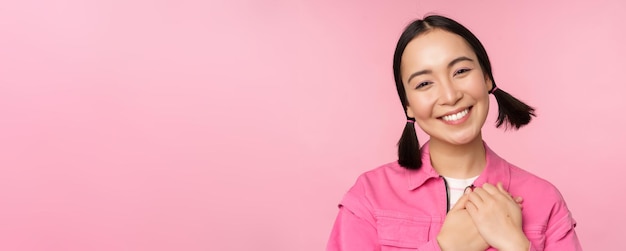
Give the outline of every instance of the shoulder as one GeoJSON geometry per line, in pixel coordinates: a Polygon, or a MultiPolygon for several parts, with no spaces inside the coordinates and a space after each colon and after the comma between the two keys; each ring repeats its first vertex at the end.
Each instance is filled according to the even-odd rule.
{"type": "Polygon", "coordinates": [[[563,200],[558,190],[551,182],[513,164],[501,157],[487,146],[487,168],[485,172],[487,173],[487,181],[492,183],[499,182],[503,182],[510,193],[515,196],[525,196],[524,200],[528,197],[535,197],[542,198],[542,202],[554,201],[563,200]]]}
{"type": "Polygon", "coordinates": [[[521,168],[515,165],[509,163],[511,182],[510,186],[513,191],[518,191],[522,192],[527,195],[534,195],[541,196],[545,200],[558,201],[563,200],[562,196],[560,192],[554,184],[545,179],[540,177],[535,174],[521,168]]]}
{"type": "Polygon", "coordinates": [[[354,184],[343,197],[340,203],[340,207],[344,207],[359,217],[373,222],[374,219],[372,213],[379,203],[379,198],[384,198],[386,194],[394,193],[392,191],[397,184],[402,182],[406,169],[402,168],[396,161],[388,163],[367,171],[358,176],[354,184]]]}
{"type": "Polygon", "coordinates": [[[376,186],[387,185],[390,181],[394,181],[405,178],[407,170],[399,165],[397,161],[387,163],[373,169],[367,171],[361,174],[357,179],[355,185],[372,186],[376,186]]]}
{"type": "Polygon", "coordinates": [[[372,199],[376,197],[384,196],[386,194],[393,193],[397,190],[402,189],[406,190],[408,182],[407,174],[408,170],[400,166],[397,161],[387,163],[365,172],[358,176],[353,186],[348,191],[347,196],[355,196],[364,199],[372,199]]]}
{"type": "Polygon", "coordinates": [[[575,226],[575,223],[565,201],[565,200],[558,188],[550,182],[530,172],[510,164],[511,180],[509,191],[513,196],[522,196],[524,208],[523,211],[525,217],[529,222],[534,222],[544,226],[552,225],[556,222],[566,222],[565,225],[570,224],[575,226]]]}
{"type": "Polygon", "coordinates": [[[397,161],[394,161],[377,167],[367,171],[358,176],[353,186],[349,190],[343,200],[345,202],[348,198],[370,201],[375,204],[380,201],[390,199],[389,194],[396,194],[400,191],[404,190],[408,190],[408,174],[410,171],[399,165],[397,161]]]}
{"type": "Polygon", "coordinates": [[[509,192],[514,196],[521,196],[523,199],[523,206],[522,213],[525,220],[524,225],[524,229],[540,229],[542,233],[551,238],[559,239],[564,237],[576,226],[576,222],[567,206],[564,198],[558,188],[550,182],[530,172],[513,165],[511,165],[511,182],[509,192]]]}

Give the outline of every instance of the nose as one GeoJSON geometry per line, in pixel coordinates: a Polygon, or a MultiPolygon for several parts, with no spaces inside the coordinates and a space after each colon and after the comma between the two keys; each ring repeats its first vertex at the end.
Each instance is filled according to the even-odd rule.
{"type": "Polygon", "coordinates": [[[442,105],[454,105],[461,99],[463,95],[461,91],[457,89],[452,81],[446,80],[442,82],[441,87],[439,91],[440,91],[439,103],[442,105]]]}

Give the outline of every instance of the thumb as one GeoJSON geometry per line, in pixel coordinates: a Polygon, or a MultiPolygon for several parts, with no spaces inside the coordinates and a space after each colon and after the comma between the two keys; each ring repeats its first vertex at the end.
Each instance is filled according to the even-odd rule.
{"type": "Polygon", "coordinates": [[[450,211],[465,209],[466,203],[468,202],[469,198],[469,194],[472,192],[471,189],[466,189],[463,196],[460,198],[459,199],[454,206],[450,211]]]}

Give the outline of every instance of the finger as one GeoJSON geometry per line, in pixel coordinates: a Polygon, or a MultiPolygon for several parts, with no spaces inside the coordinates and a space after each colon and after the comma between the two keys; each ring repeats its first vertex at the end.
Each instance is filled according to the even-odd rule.
{"type": "Polygon", "coordinates": [[[512,197],[511,200],[513,202],[519,206],[522,207],[523,198],[518,196],[519,197],[512,197]]]}
{"type": "Polygon", "coordinates": [[[475,188],[472,194],[476,194],[480,197],[481,201],[485,202],[485,201],[493,199],[493,196],[483,188],[481,187],[477,188],[475,188]]]}
{"type": "Polygon", "coordinates": [[[474,217],[478,215],[478,208],[473,202],[469,201],[466,204],[466,210],[472,219],[474,219],[474,217]]]}
{"type": "Polygon", "coordinates": [[[500,189],[500,188],[495,186],[488,183],[484,183],[482,187],[491,197],[492,200],[498,201],[509,202],[513,202],[513,201],[508,194],[503,194],[500,189]]]}
{"type": "Polygon", "coordinates": [[[523,207],[522,203],[523,199],[521,196],[514,197],[509,193],[504,188],[501,182],[497,182],[497,187],[501,194],[503,194],[507,199],[516,203],[519,207],[521,210],[523,207]]]}
{"type": "Polygon", "coordinates": [[[500,193],[501,194],[507,199],[510,201],[515,202],[516,202],[512,195],[509,192],[505,190],[501,182],[498,182],[497,184],[497,188],[500,193]]]}
{"type": "Polygon", "coordinates": [[[476,207],[481,207],[484,203],[483,196],[487,196],[486,195],[482,195],[481,197],[480,193],[481,193],[485,194],[486,192],[480,188],[475,188],[472,192],[468,194],[468,200],[473,203],[476,207]]]}
{"type": "Polygon", "coordinates": [[[500,182],[498,182],[497,185],[497,187],[499,191],[504,192],[508,194],[508,190],[507,192],[503,187],[502,183],[500,182]]]}
{"type": "Polygon", "coordinates": [[[510,193],[504,189],[504,188],[501,182],[498,182],[497,184],[497,188],[499,191],[501,193],[512,199],[512,197],[510,193]]]}
{"type": "Polygon", "coordinates": [[[451,210],[451,211],[465,209],[467,202],[469,199],[469,193],[471,193],[471,190],[468,190],[466,189],[463,196],[460,198],[459,199],[451,210]]]}
{"type": "Polygon", "coordinates": [[[484,190],[493,195],[501,193],[497,187],[492,185],[488,183],[484,183],[482,187],[484,190]]]}

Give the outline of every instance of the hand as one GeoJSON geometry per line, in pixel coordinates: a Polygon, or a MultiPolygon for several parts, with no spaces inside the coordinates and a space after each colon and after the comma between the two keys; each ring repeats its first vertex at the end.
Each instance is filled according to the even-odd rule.
{"type": "Polygon", "coordinates": [[[473,220],[480,234],[490,246],[502,251],[513,250],[528,250],[530,244],[522,230],[521,198],[513,199],[509,193],[505,191],[500,182],[496,187],[490,184],[485,183],[482,188],[475,188],[468,196],[469,200],[465,208],[473,220]]]}
{"type": "Polygon", "coordinates": [[[485,240],[481,236],[478,230],[468,212],[465,208],[465,206],[469,199],[468,195],[470,191],[468,189],[465,194],[460,198],[452,209],[448,213],[444,221],[442,228],[437,237],[438,242],[441,250],[446,251],[466,250],[471,251],[485,251],[489,246],[485,240]]]}

